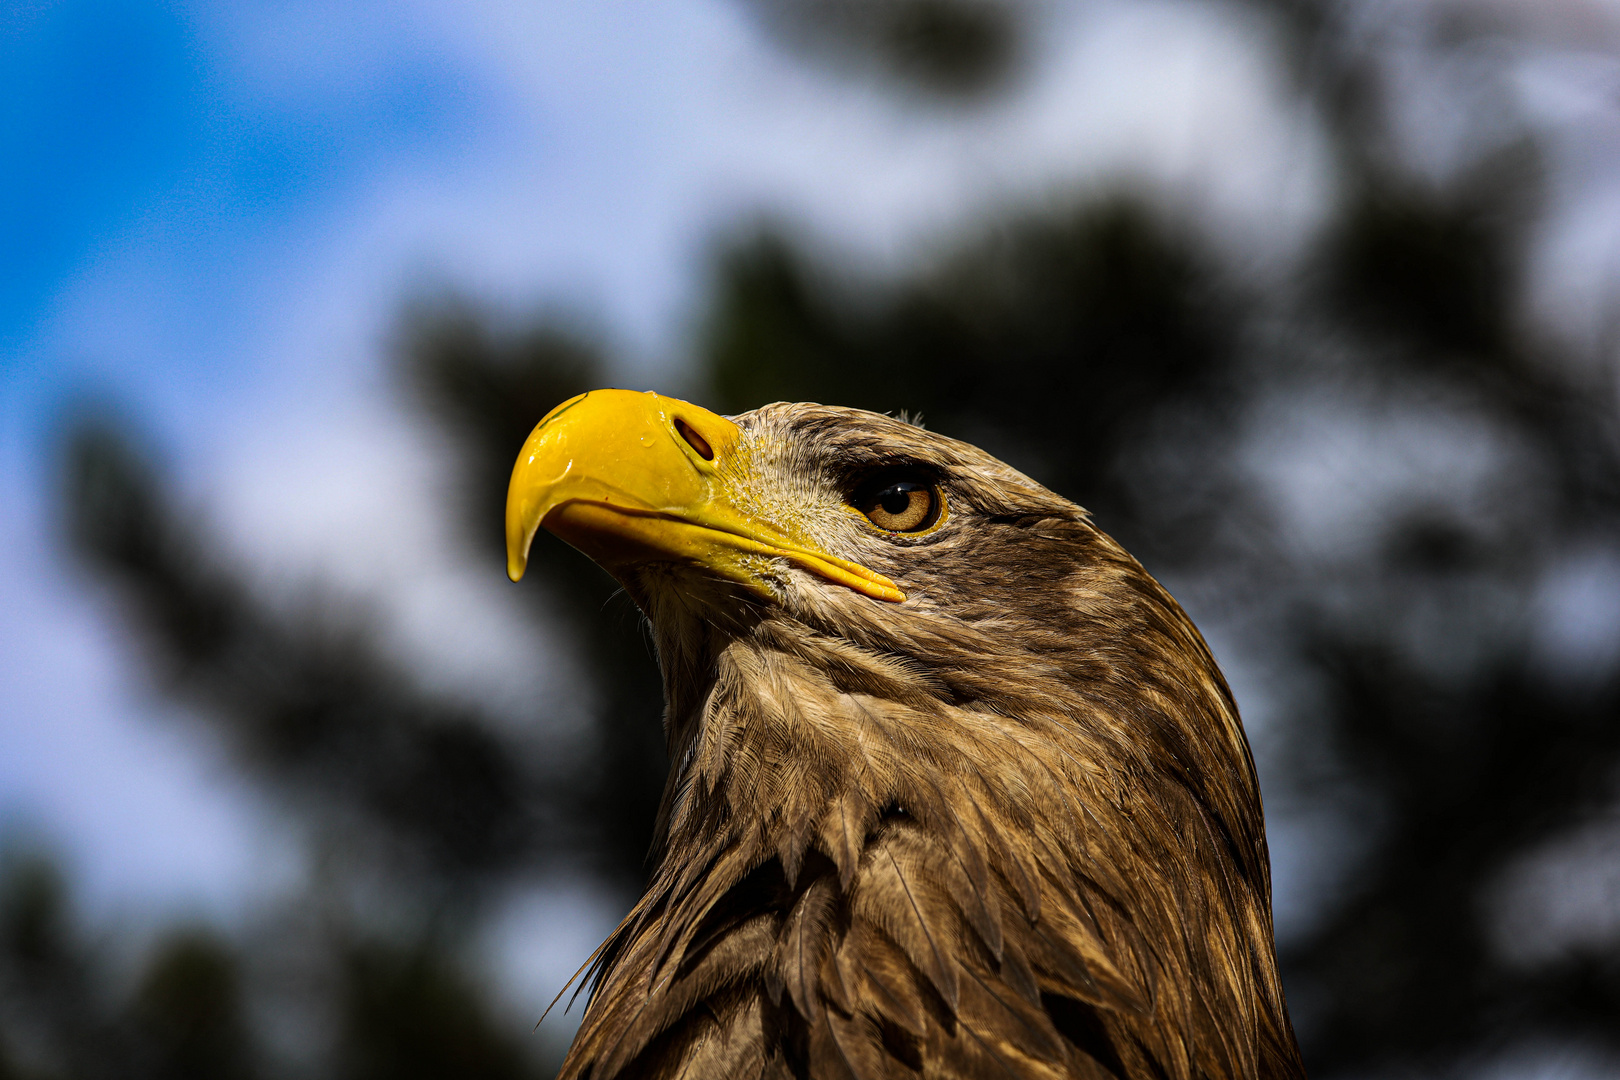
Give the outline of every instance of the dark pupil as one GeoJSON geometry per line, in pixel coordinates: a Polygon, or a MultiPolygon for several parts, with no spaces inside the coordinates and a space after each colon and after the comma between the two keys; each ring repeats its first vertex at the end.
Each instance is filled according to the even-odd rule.
{"type": "Polygon", "coordinates": [[[906,511],[911,506],[911,493],[918,489],[916,485],[906,484],[899,484],[884,490],[878,497],[879,504],[886,513],[893,515],[898,515],[906,511]]]}

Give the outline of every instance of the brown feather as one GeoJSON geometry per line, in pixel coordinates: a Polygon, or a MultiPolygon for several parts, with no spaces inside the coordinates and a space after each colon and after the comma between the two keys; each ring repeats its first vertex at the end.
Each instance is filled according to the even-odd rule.
{"type": "Polygon", "coordinates": [[[888,576],[908,593],[905,603],[880,603],[783,563],[760,567],[775,598],[760,602],[692,567],[654,564],[626,584],[652,622],[666,681],[671,761],[648,893],[605,945],[591,973],[593,992],[563,1077],[1030,1078],[1291,1078],[1304,1076],[1275,968],[1265,836],[1252,761],[1232,697],[1201,637],[1167,593],[1076,507],[974,448],[886,417],[818,405],[774,405],[737,418],[753,452],[752,489],[762,515],[803,520],[822,548],[888,576]],[[843,504],[853,478],[902,460],[926,466],[944,489],[950,518],[932,535],[899,543],[881,537],[843,504]]]}

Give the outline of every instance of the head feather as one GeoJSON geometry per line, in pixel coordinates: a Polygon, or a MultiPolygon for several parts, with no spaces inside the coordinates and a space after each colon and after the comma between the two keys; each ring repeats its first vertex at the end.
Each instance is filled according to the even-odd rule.
{"type": "Polygon", "coordinates": [[[651,620],[666,684],[671,763],[648,891],[596,960],[593,994],[563,1076],[992,1076],[1239,1077],[1303,1075],[1275,968],[1265,836],[1253,765],[1232,696],[1203,640],[1174,600],[1078,507],[976,448],[893,417],[818,405],[778,403],[735,418],[753,453],[749,496],[762,514],[789,516],[829,551],[899,582],[907,601],[884,604],[790,566],[773,567],[770,599],[653,564],[626,583],[651,620]],[[902,465],[933,477],[949,507],[947,523],[924,537],[886,536],[845,505],[861,477],[902,465]]]}

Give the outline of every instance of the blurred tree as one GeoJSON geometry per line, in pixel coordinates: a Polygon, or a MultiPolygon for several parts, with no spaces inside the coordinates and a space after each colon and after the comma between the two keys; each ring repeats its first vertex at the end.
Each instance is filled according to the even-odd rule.
{"type": "Polygon", "coordinates": [[[502,1031],[480,1007],[478,987],[445,964],[443,956],[431,949],[402,949],[384,944],[367,943],[353,949],[348,957],[343,1004],[343,1024],[336,1075],[346,1080],[440,1080],[449,1076],[469,1080],[518,1080],[531,1074],[516,1032],[502,1031]]]}
{"type": "Polygon", "coordinates": [[[1003,0],[887,0],[881,4],[862,0],[744,0],[764,28],[781,43],[815,61],[832,64],[841,71],[868,70],[887,80],[891,88],[916,91],[928,98],[956,105],[972,102],[1003,88],[1018,71],[1026,14],[1021,5],[1003,0]]]}
{"type": "Polygon", "coordinates": [[[0,866],[0,1045],[4,1045],[9,1066],[18,1076],[95,1076],[89,1066],[112,1050],[112,1034],[107,1025],[96,970],[70,919],[65,885],[55,868],[43,859],[12,854],[0,866]]]}
{"type": "Polygon", "coordinates": [[[81,553],[117,581],[167,688],[197,702],[250,771],[281,786],[303,809],[318,811],[326,837],[360,859],[404,860],[414,886],[408,894],[432,904],[467,900],[486,878],[526,859],[556,831],[541,827],[531,755],[512,752],[480,717],[419,692],[374,651],[367,627],[335,619],[317,606],[293,616],[277,614],[220,562],[214,546],[169,505],[160,481],[122,434],[99,420],[84,420],[73,439],[68,464],[69,530],[81,553]]]}
{"type": "MultiPolygon", "coordinates": [[[[598,704],[593,717],[596,737],[590,761],[548,788],[558,814],[584,827],[573,852],[627,892],[639,890],[666,767],[661,727],[662,685],[640,617],[609,576],[554,545],[534,545],[529,573],[543,585],[526,593],[545,605],[545,613],[564,620],[578,640],[582,678],[591,686],[598,704]]],[[[408,316],[400,350],[405,373],[422,406],[458,438],[466,477],[463,511],[471,539],[494,566],[505,566],[504,505],[514,458],[532,428],[554,405],[602,384],[603,366],[593,350],[577,337],[549,324],[500,338],[468,307],[453,303],[416,309],[408,316]]]]}
{"type": "Polygon", "coordinates": [[[246,1020],[238,964],[230,944],[203,930],[178,933],[155,951],[124,1015],[132,1057],[125,1063],[131,1073],[167,1080],[249,1080],[259,1074],[258,1055],[246,1020]]]}
{"type": "Polygon", "coordinates": [[[33,1080],[254,1080],[311,1075],[347,1080],[458,1076],[476,1080],[519,1080],[540,1075],[524,1030],[499,1022],[483,980],[466,974],[454,944],[430,933],[382,939],[376,922],[338,916],[328,895],[305,896],[300,905],[326,912],[312,937],[283,922],[274,934],[231,940],[199,928],[173,931],[150,949],[130,986],[118,975],[114,941],[94,941],[74,920],[62,880],[47,860],[10,858],[0,876],[0,1077],[33,1080]],[[314,1012],[317,1038],[279,1049],[263,1036],[264,1013],[285,1017],[314,1012]],[[299,952],[316,957],[313,966],[286,968],[285,957],[299,952]],[[274,979],[253,972],[271,961],[282,969],[274,979]]]}
{"type": "MultiPolygon", "coordinates": [[[[1188,581],[1196,569],[1268,593],[1277,630],[1267,646],[1314,684],[1325,714],[1297,729],[1332,746],[1327,763],[1339,783],[1376,808],[1374,842],[1309,933],[1285,945],[1285,975],[1305,1006],[1299,1019],[1307,1063],[1321,1076],[1415,1067],[1444,1071],[1509,1045],[1562,1038],[1620,1053],[1620,948],[1581,952],[1532,971],[1519,971],[1493,947],[1488,897],[1521,856],[1613,805],[1620,753],[1620,664],[1585,686],[1561,685],[1529,659],[1529,587],[1573,546],[1599,535],[1611,551],[1620,535],[1620,438],[1610,384],[1524,340],[1512,323],[1512,291],[1520,277],[1510,226],[1519,185],[1426,194],[1371,182],[1324,237],[1315,283],[1281,311],[1235,299],[1143,210],[1102,203],[1075,217],[1027,221],[962,250],[923,279],[845,290],[835,268],[816,269],[778,235],[753,239],[724,260],[705,346],[718,403],[735,410],[777,398],[833,400],[887,410],[922,407],[939,429],[973,438],[1088,506],[1159,574],[1188,581]],[[1460,412],[1518,460],[1496,493],[1504,502],[1475,515],[1441,503],[1408,509],[1353,566],[1348,599],[1331,579],[1300,586],[1304,567],[1265,525],[1231,435],[1254,423],[1260,406],[1287,385],[1362,386],[1387,408],[1413,400],[1440,426],[1460,412]],[[1328,354],[1310,348],[1284,358],[1234,349],[1245,322],[1285,318],[1303,334],[1350,345],[1328,354]]],[[[1302,795],[1323,768],[1318,748],[1266,780],[1320,803],[1333,787],[1302,795]]]]}
{"type": "MultiPolygon", "coordinates": [[[[876,282],[840,289],[838,275],[807,264],[780,234],[765,233],[736,246],[723,259],[701,353],[711,374],[713,405],[736,412],[773,400],[818,400],[921,415],[932,426],[977,442],[1115,521],[1134,516],[1126,507],[1132,492],[1118,468],[1118,454],[1140,436],[1156,407],[1199,398],[1214,407],[1228,399],[1242,300],[1222,285],[1192,241],[1174,235],[1142,204],[1107,200],[1052,217],[1033,217],[1002,224],[968,243],[923,278],[886,288],[876,282]]],[[[1169,532],[1154,539],[1125,528],[1121,536],[1132,543],[1174,542],[1169,532]]]]}

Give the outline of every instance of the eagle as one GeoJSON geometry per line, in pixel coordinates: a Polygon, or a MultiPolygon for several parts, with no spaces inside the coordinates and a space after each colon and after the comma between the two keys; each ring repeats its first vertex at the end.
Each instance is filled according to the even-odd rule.
{"type": "Polygon", "coordinates": [[[1174,599],[1079,507],[974,446],[885,414],[807,403],[777,403],[729,418],[673,397],[610,388],[561,403],[531,433],[512,472],[505,518],[509,577],[517,581],[541,526],[588,555],[615,577],[649,620],[666,693],[664,727],[671,765],[657,818],[646,892],[589,962],[590,999],[560,1075],[564,1078],[1055,1078],[1189,1080],[1304,1076],[1276,966],[1263,814],[1253,761],[1232,694],[1204,640],[1174,599]]]}

